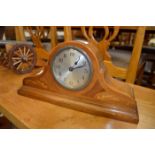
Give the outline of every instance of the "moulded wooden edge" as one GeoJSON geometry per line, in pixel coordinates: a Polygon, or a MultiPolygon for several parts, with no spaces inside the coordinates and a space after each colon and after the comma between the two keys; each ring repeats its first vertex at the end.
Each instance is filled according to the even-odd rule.
{"type": "Polygon", "coordinates": [[[41,100],[57,105],[70,108],[76,110],[88,113],[93,114],[100,116],[103,116],[119,120],[128,122],[135,123],[137,124],[139,120],[137,109],[133,108],[129,111],[124,111],[125,109],[121,110],[123,109],[119,108],[119,105],[112,109],[112,108],[107,106],[108,104],[103,102],[103,105],[97,104],[97,99],[96,101],[88,99],[84,99],[76,97],[70,97],[66,96],[56,93],[45,90],[23,85],[18,91],[19,94],[25,96],[41,100]]]}

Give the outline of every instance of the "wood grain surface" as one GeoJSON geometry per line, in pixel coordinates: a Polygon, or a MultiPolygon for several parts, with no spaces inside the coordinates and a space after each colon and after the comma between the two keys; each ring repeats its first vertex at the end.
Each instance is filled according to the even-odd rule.
{"type": "MultiPolygon", "coordinates": [[[[19,128],[155,128],[155,90],[153,90],[134,85],[132,85],[134,89],[135,95],[137,101],[139,114],[139,121],[138,125],[133,124],[115,120],[104,117],[101,117],[73,110],[45,102],[29,98],[21,96],[17,94],[17,90],[22,86],[22,81],[24,77],[29,75],[17,75],[12,71],[0,66],[0,110],[14,125],[19,128]]],[[[36,70],[33,72],[37,72],[41,70],[36,70]]]]}

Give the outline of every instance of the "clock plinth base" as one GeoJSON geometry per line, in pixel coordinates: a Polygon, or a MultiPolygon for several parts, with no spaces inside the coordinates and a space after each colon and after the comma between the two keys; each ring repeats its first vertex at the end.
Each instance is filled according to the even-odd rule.
{"type": "Polygon", "coordinates": [[[41,100],[46,101],[53,104],[69,108],[80,111],[88,113],[93,114],[100,116],[103,116],[129,122],[134,123],[138,123],[139,117],[138,119],[138,115],[136,103],[132,105],[127,106],[123,107],[122,104],[115,104],[115,106],[114,106],[109,102],[111,101],[104,101],[104,98],[101,102],[97,99],[91,98],[75,97],[62,95],[58,93],[53,92],[42,89],[29,86],[23,85],[18,91],[19,94],[37,99],[41,100]]]}

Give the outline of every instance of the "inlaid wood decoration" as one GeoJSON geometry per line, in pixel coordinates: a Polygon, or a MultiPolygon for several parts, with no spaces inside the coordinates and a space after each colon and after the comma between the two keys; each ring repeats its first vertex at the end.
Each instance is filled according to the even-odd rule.
{"type": "Polygon", "coordinates": [[[108,29],[106,29],[105,36],[101,42],[97,43],[93,35],[93,30],[91,26],[89,29],[89,34],[87,34],[85,27],[82,27],[82,31],[84,35],[88,41],[67,41],[59,44],[52,49],[49,60],[48,65],[36,75],[32,77],[28,77],[24,79],[22,88],[19,89],[18,93],[22,95],[34,98],[58,105],[89,113],[96,115],[102,116],[129,122],[138,123],[138,114],[136,102],[134,97],[134,93],[132,87],[125,83],[112,78],[105,67],[103,60],[106,57],[108,60],[110,58],[106,51],[108,45],[108,41],[114,38],[118,32],[118,27],[115,28],[112,35],[107,39],[108,35],[108,29]]]}

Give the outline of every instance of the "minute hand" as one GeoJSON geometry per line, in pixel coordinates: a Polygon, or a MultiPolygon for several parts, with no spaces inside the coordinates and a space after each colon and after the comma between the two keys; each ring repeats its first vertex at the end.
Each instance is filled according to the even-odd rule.
{"type": "Polygon", "coordinates": [[[72,71],[76,69],[84,67],[86,64],[85,62],[85,64],[78,66],[74,67],[70,67],[69,70],[72,71]]]}
{"type": "Polygon", "coordinates": [[[81,68],[85,66],[86,65],[82,65],[78,66],[72,68],[74,69],[81,68]]]}

